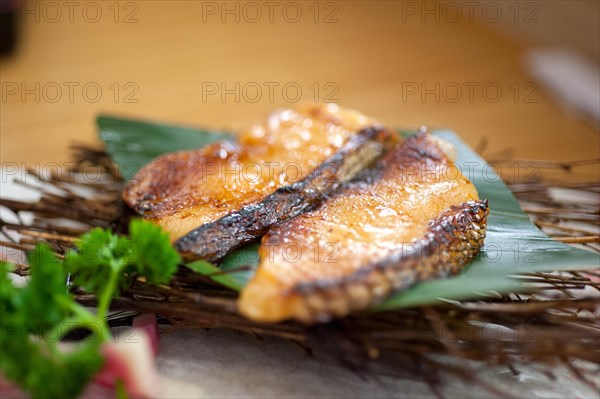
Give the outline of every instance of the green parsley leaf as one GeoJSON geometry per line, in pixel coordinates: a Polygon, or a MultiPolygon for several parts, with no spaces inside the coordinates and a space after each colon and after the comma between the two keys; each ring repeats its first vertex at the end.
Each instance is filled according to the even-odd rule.
{"type": "Polygon", "coordinates": [[[0,354],[0,370],[10,380],[16,383],[34,398],[45,398],[50,397],[73,398],[79,395],[90,380],[102,367],[103,359],[98,349],[101,340],[88,340],[74,346],[67,351],[59,346],[59,337],[72,326],[78,325],[77,318],[73,318],[73,309],[78,306],[67,292],[66,281],[62,265],[47,245],[39,245],[28,256],[31,274],[28,284],[23,287],[15,287],[8,275],[13,266],[5,262],[0,263],[0,354]]]}
{"type": "MultiPolygon", "coordinates": [[[[77,250],[72,250],[68,251],[65,257],[65,266],[68,272],[72,273],[72,277],[75,284],[89,292],[98,292],[104,289],[106,283],[110,278],[111,274],[120,273],[127,262],[132,260],[130,254],[133,250],[128,239],[125,237],[114,235],[110,229],[95,228],[82,236],[76,243],[77,250]]],[[[126,286],[130,280],[123,276],[121,279],[122,286],[126,286]]]]}
{"type": "Polygon", "coordinates": [[[148,282],[155,284],[167,282],[176,270],[180,260],[179,255],[171,245],[168,234],[152,223],[140,220],[133,220],[130,225],[130,238],[114,234],[110,229],[96,228],[85,234],[77,241],[75,250],[69,250],[63,263],[56,257],[49,246],[40,243],[28,256],[31,276],[26,287],[15,287],[8,274],[13,268],[9,263],[0,262],[0,355],[0,369],[7,378],[17,384],[34,398],[56,397],[67,398],[76,398],[104,364],[98,347],[111,337],[105,317],[112,297],[128,286],[136,276],[144,276],[148,282]],[[93,314],[77,303],[69,292],[66,282],[67,273],[71,273],[75,284],[95,294],[98,299],[97,314],[93,314]],[[61,337],[75,328],[99,329],[99,334],[94,335],[66,350],[59,345],[61,337]]]}
{"type": "Polygon", "coordinates": [[[140,275],[144,276],[149,283],[154,284],[158,284],[168,282],[181,260],[180,255],[172,246],[169,239],[169,235],[158,226],[150,222],[139,219],[133,219],[129,226],[130,239],[133,245],[135,256],[136,271],[140,275]]]}
{"type": "Polygon", "coordinates": [[[41,244],[28,254],[31,276],[28,283],[23,289],[23,295],[25,299],[23,305],[25,314],[36,315],[23,321],[27,324],[27,331],[33,334],[40,333],[66,319],[70,310],[58,304],[67,302],[71,300],[62,263],[58,260],[48,245],[41,244]],[[57,304],[53,307],[48,304],[57,304]]]}
{"type": "Polygon", "coordinates": [[[4,324],[5,322],[9,321],[11,317],[19,312],[22,308],[21,303],[21,297],[18,293],[17,288],[13,285],[8,273],[13,270],[13,265],[7,262],[0,262],[0,323],[4,324]]]}
{"type": "MultiPolygon", "coordinates": [[[[69,251],[65,259],[67,270],[73,274],[73,279],[76,284],[91,292],[101,292],[107,290],[107,283],[116,280],[119,289],[127,288],[135,275],[144,276],[150,284],[159,284],[169,281],[180,262],[180,256],[170,243],[169,236],[158,226],[150,222],[139,219],[133,219],[129,226],[130,238],[118,236],[107,229],[96,228],[83,235],[77,243],[77,251],[69,251]]],[[[115,294],[119,293],[113,287],[109,287],[115,294]]]]}
{"type": "Polygon", "coordinates": [[[81,393],[88,383],[101,368],[104,362],[103,358],[99,350],[99,342],[85,342],[76,344],[68,350],[58,347],[58,343],[45,341],[35,342],[40,338],[21,336],[14,339],[7,339],[0,346],[3,354],[1,368],[6,377],[17,384],[34,398],[75,398],[81,393]]]}

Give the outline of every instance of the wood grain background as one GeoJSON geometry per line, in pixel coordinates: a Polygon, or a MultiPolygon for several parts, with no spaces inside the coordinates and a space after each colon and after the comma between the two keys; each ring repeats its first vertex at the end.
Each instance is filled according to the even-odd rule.
{"type": "MultiPolygon", "coordinates": [[[[272,15],[262,1],[258,3],[262,14],[240,2],[160,1],[119,2],[95,1],[78,3],[72,12],[59,1],[60,11],[42,2],[26,2],[18,52],[1,61],[2,96],[0,118],[2,163],[43,163],[67,161],[70,142],[95,142],[94,116],[104,112],[170,122],[238,130],[275,108],[287,106],[297,100],[296,89],[301,88],[299,101],[336,100],[341,105],[356,108],[391,125],[401,127],[431,126],[452,128],[474,147],[484,138],[488,139],[487,154],[510,151],[511,157],[560,160],[598,158],[600,142],[598,132],[563,112],[525,73],[522,67],[523,45],[500,33],[478,7],[473,18],[443,12],[443,3],[426,2],[433,12],[423,14],[423,2],[376,1],[316,2],[274,2],[272,15]],[[224,86],[238,94],[211,94],[206,90],[224,86]]],[[[508,20],[517,31],[526,24],[544,23],[543,9],[536,13],[534,22],[526,21],[524,11],[508,20]]],[[[598,176],[598,165],[588,167],[591,176],[598,176]]]]}

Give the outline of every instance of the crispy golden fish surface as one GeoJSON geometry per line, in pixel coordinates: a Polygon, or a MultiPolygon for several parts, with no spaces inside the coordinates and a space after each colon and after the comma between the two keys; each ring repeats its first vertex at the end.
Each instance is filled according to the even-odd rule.
{"type": "Polygon", "coordinates": [[[175,246],[186,260],[202,259],[216,261],[233,249],[262,236],[271,225],[297,215],[320,201],[341,183],[351,179],[397,141],[395,134],[359,112],[328,104],[303,106],[277,111],[241,134],[237,143],[220,142],[195,150],[177,152],[160,156],[141,169],[125,189],[123,196],[126,203],[145,218],[154,221],[170,233],[175,246]]]}
{"type": "Polygon", "coordinates": [[[373,168],[354,181],[346,184],[315,209],[275,226],[263,237],[257,273],[242,292],[238,305],[240,312],[250,319],[270,322],[293,319],[308,323],[343,316],[377,303],[395,291],[423,280],[442,277],[457,271],[478,253],[484,242],[488,201],[480,201],[475,187],[456,167],[440,147],[436,139],[422,133],[397,145],[373,168]]]}

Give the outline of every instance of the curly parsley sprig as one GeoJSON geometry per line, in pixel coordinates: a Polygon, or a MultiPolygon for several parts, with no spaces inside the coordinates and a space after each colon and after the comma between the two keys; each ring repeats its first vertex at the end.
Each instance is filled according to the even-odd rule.
{"type": "Polygon", "coordinates": [[[55,256],[49,246],[40,243],[28,256],[31,277],[25,287],[16,287],[8,276],[14,265],[0,261],[0,369],[5,377],[17,384],[34,398],[51,397],[75,398],[104,364],[99,349],[101,344],[111,339],[106,317],[111,299],[132,283],[138,277],[144,277],[149,284],[159,284],[168,282],[180,261],[179,255],[170,244],[168,234],[152,223],[136,219],[129,224],[130,237],[118,236],[109,229],[96,228],[81,236],[76,245],[76,249],[69,251],[62,262],[55,256]],[[94,314],[76,302],[66,285],[67,276],[69,272],[76,285],[97,296],[97,310],[94,314]],[[59,347],[60,340],[71,331],[84,327],[94,333],[68,350],[59,347]]]}

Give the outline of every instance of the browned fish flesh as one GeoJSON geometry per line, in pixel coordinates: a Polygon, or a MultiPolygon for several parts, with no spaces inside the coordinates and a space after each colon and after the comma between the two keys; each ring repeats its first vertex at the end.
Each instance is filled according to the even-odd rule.
{"type": "Polygon", "coordinates": [[[154,221],[168,231],[175,245],[186,261],[198,259],[217,261],[230,251],[263,235],[271,225],[295,216],[314,206],[343,182],[348,181],[397,142],[396,134],[372,119],[356,111],[329,104],[304,106],[276,111],[241,134],[237,143],[218,142],[199,149],[172,153],[157,158],[141,169],[125,189],[123,196],[126,203],[145,218],[154,221]]]}
{"type": "Polygon", "coordinates": [[[271,322],[294,319],[307,323],[326,321],[333,317],[340,317],[380,302],[392,293],[424,280],[442,277],[458,271],[478,253],[484,241],[488,208],[487,201],[480,200],[474,186],[460,171],[441,148],[439,140],[422,132],[397,145],[374,167],[355,180],[343,186],[315,209],[275,226],[263,237],[257,273],[242,292],[238,305],[240,312],[247,317],[258,321],[271,322]]]}

